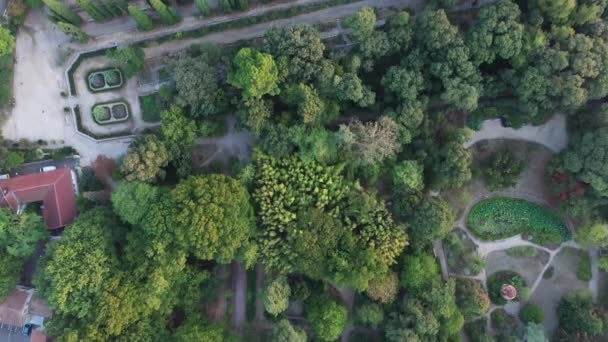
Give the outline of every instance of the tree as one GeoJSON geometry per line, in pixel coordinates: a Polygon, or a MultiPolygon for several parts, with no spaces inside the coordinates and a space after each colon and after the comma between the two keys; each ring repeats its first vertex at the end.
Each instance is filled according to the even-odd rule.
{"type": "Polygon", "coordinates": [[[116,227],[116,223],[111,219],[112,215],[106,210],[98,208],[84,213],[66,230],[61,240],[56,240],[52,242],[43,261],[40,274],[35,280],[36,288],[47,301],[55,313],[81,319],[92,315],[98,309],[99,300],[116,270],[118,264],[112,240],[110,228],[116,227]]]}
{"type": "Polygon", "coordinates": [[[544,318],[544,314],[543,310],[538,304],[528,303],[521,309],[519,314],[522,321],[526,323],[534,323],[539,324],[543,322],[544,318]]]}
{"type": "Polygon", "coordinates": [[[135,181],[133,182],[126,182],[120,183],[116,190],[112,194],[111,200],[114,211],[124,222],[133,225],[138,225],[142,223],[145,217],[152,209],[155,203],[159,200],[160,192],[158,188],[145,183],[135,181]]]}
{"type": "Polygon", "coordinates": [[[277,67],[272,56],[268,54],[260,52],[250,48],[241,48],[237,54],[234,61],[235,69],[228,76],[228,83],[237,88],[242,90],[245,98],[260,98],[265,94],[276,95],[280,92],[277,84],[279,80],[277,67]]]}
{"type": "Polygon", "coordinates": [[[195,3],[202,16],[209,16],[211,13],[210,5],[209,4],[209,0],[195,0],[195,3]]]}
{"type": "Polygon", "coordinates": [[[394,120],[389,117],[383,116],[377,121],[364,124],[357,120],[353,121],[347,126],[341,125],[340,130],[338,134],[339,144],[342,150],[350,156],[354,160],[363,165],[368,165],[380,162],[386,159],[393,158],[401,149],[398,132],[398,127],[394,120]]]}
{"type": "Polygon", "coordinates": [[[242,106],[238,113],[239,119],[257,136],[263,136],[262,133],[269,124],[269,120],[273,113],[273,109],[272,102],[264,99],[249,99],[244,101],[242,106]]]}
{"type": "Polygon", "coordinates": [[[434,151],[432,149],[437,147],[431,147],[432,154],[428,161],[430,167],[425,166],[431,173],[431,183],[434,189],[451,189],[460,187],[471,178],[471,171],[470,167],[472,159],[471,152],[463,146],[468,139],[468,132],[462,129],[451,130],[445,135],[444,140],[446,142],[434,151]]]}
{"type": "Polygon", "coordinates": [[[308,307],[308,312],[307,317],[316,336],[323,341],[333,341],[338,338],[346,326],[347,320],[348,312],[345,306],[336,302],[330,298],[324,296],[320,296],[313,299],[308,307]]]}
{"type": "Polygon", "coordinates": [[[82,23],[82,19],[73,11],[63,3],[57,0],[42,0],[44,3],[55,15],[73,25],[79,25],[82,23]]]}
{"type": "Polygon", "coordinates": [[[143,31],[149,31],[154,28],[154,24],[149,16],[142,10],[131,5],[129,5],[127,9],[130,16],[135,20],[138,30],[143,31]]]}
{"type": "Polygon", "coordinates": [[[176,101],[180,106],[190,106],[192,116],[197,117],[205,118],[218,113],[222,105],[224,94],[220,86],[219,76],[215,64],[217,61],[214,55],[216,52],[211,47],[208,52],[196,58],[181,53],[178,58],[173,62],[173,76],[177,93],[176,101]]]}
{"type": "Polygon", "coordinates": [[[196,138],[198,134],[198,128],[195,121],[189,118],[185,112],[181,107],[174,105],[168,110],[161,112],[161,116],[162,126],[161,125],[162,140],[166,146],[177,169],[177,176],[184,177],[191,173],[192,161],[192,150],[196,138]]]}
{"type": "Polygon", "coordinates": [[[143,135],[131,144],[127,153],[124,158],[120,167],[122,173],[125,174],[125,179],[129,181],[154,182],[158,179],[163,179],[165,175],[163,168],[167,166],[170,158],[165,144],[154,135],[143,135]]]}
{"type": "Polygon", "coordinates": [[[548,340],[547,339],[545,335],[545,330],[543,325],[541,324],[540,324],[531,323],[526,325],[525,333],[525,337],[524,337],[526,342],[545,342],[548,340]]]}
{"type": "Polygon", "coordinates": [[[14,48],[15,44],[15,40],[14,37],[9,30],[3,27],[0,27],[0,57],[8,55],[13,53],[14,48]]]}
{"type": "Polygon", "coordinates": [[[293,327],[290,322],[286,319],[281,319],[278,323],[274,324],[269,338],[269,342],[307,342],[307,337],[305,331],[299,328],[293,327]]]}
{"type": "Polygon", "coordinates": [[[562,297],[557,309],[561,329],[569,336],[597,336],[602,334],[605,329],[603,321],[603,312],[593,304],[590,292],[582,290],[569,293],[562,297]]]}
{"type": "Polygon", "coordinates": [[[400,284],[409,292],[420,294],[425,291],[432,282],[438,280],[439,276],[439,269],[436,261],[434,257],[426,254],[419,255],[407,255],[404,257],[403,266],[400,277],[400,284]]]}
{"type": "Polygon", "coordinates": [[[21,277],[23,271],[24,261],[20,258],[12,256],[0,251],[0,301],[4,302],[4,300],[8,297],[18,284],[21,277]]]}
{"type": "Polygon", "coordinates": [[[477,19],[474,24],[467,33],[466,41],[471,53],[473,59],[477,65],[484,63],[492,64],[497,57],[506,60],[510,59],[518,55],[522,49],[524,34],[524,26],[520,21],[521,12],[518,5],[508,0],[504,0],[481,8],[477,19]]]}
{"type": "Polygon", "coordinates": [[[60,22],[57,24],[59,29],[67,35],[74,41],[78,43],[83,44],[87,43],[89,41],[89,37],[86,33],[76,26],[69,23],[64,22],[60,22]]]}
{"type": "Polygon", "coordinates": [[[479,281],[471,279],[463,279],[456,279],[456,303],[464,316],[467,320],[486,314],[490,308],[490,299],[487,291],[479,281]]]}
{"type": "Polygon", "coordinates": [[[0,208],[0,252],[18,258],[26,258],[33,254],[39,241],[45,240],[48,236],[48,232],[41,216],[36,214],[26,212],[19,215],[13,214],[9,208],[0,208]]]}
{"type": "Polygon", "coordinates": [[[484,179],[489,189],[493,191],[505,188],[516,186],[519,177],[526,167],[524,162],[513,155],[513,153],[508,150],[501,150],[492,155],[484,164],[483,173],[484,179]]]}
{"type": "Polygon", "coordinates": [[[162,2],[162,0],[150,0],[150,4],[153,9],[158,13],[160,17],[162,22],[166,25],[173,25],[179,22],[181,19],[178,14],[173,8],[169,7],[162,2]]]}
{"type": "Polygon", "coordinates": [[[226,263],[232,260],[250,244],[250,240],[254,234],[254,222],[253,209],[249,201],[249,196],[245,188],[235,179],[223,175],[213,174],[212,175],[191,177],[181,182],[172,192],[172,198],[177,211],[176,218],[177,228],[175,232],[176,238],[196,257],[203,260],[217,260],[222,263],[226,263]]]}
{"type": "Polygon", "coordinates": [[[285,28],[273,27],[267,31],[264,36],[264,50],[270,53],[274,58],[282,74],[286,73],[288,80],[295,83],[310,81],[317,76],[321,68],[325,47],[318,30],[311,26],[291,26],[285,28]]]}
{"type": "Polygon", "coordinates": [[[289,303],[289,299],[291,292],[289,285],[285,277],[279,277],[268,284],[264,290],[263,299],[264,297],[264,307],[267,312],[274,316],[276,316],[281,313],[288,309],[289,303]]]}
{"type": "Polygon", "coordinates": [[[399,11],[388,18],[387,23],[388,31],[387,29],[388,40],[391,47],[391,52],[395,53],[407,51],[410,48],[413,37],[413,19],[407,11],[399,11]]]}
{"type": "Polygon", "coordinates": [[[97,6],[92,0],[78,0],[78,2],[79,6],[85,10],[95,21],[102,21],[108,19],[108,17],[105,11],[97,6]]]}
{"type": "Polygon", "coordinates": [[[375,103],[375,94],[370,87],[364,85],[362,81],[357,74],[352,71],[341,76],[335,75],[332,80],[331,88],[338,100],[345,102],[347,101],[351,101],[362,107],[369,107],[375,103]]]}
{"type": "Polygon", "coordinates": [[[600,247],[604,247],[608,246],[608,224],[602,223],[593,223],[595,224],[588,225],[578,229],[576,236],[576,241],[582,244],[586,245],[590,245],[600,247]]]}
{"type": "Polygon", "coordinates": [[[190,319],[178,327],[173,335],[174,340],[178,342],[185,342],[204,341],[215,342],[234,341],[233,337],[220,326],[218,325],[211,325],[202,323],[198,320],[190,319]]]}
{"type": "Polygon", "coordinates": [[[4,164],[3,168],[10,169],[15,168],[23,164],[25,160],[24,156],[22,152],[10,151],[7,154],[3,164],[4,164]]]}
{"type": "Polygon", "coordinates": [[[424,198],[419,206],[415,210],[411,219],[410,226],[410,234],[413,240],[419,243],[424,244],[429,243],[437,239],[442,239],[451,231],[455,218],[455,213],[446,201],[437,197],[424,198]]]}
{"type": "Polygon", "coordinates": [[[390,272],[380,278],[372,280],[369,285],[366,291],[367,296],[373,300],[385,304],[392,303],[396,298],[398,290],[399,284],[399,278],[396,272],[390,272]]]}
{"type": "Polygon", "coordinates": [[[415,192],[422,191],[424,187],[424,181],[423,166],[414,160],[404,160],[395,165],[392,171],[392,184],[396,191],[415,192]]]}
{"type": "Polygon", "coordinates": [[[576,0],[536,0],[538,6],[541,11],[552,23],[557,24],[563,24],[567,23],[570,16],[572,15],[576,8],[577,4],[576,0]]]}
{"type": "Polygon", "coordinates": [[[323,123],[324,119],[323,115],[325,111],[325,103],[320,97],[315,88],[302,83],[298,83],[300,84],[287,86],[281,97],[284,103],[297,109],[297,114],[302,120],[304,124],[313,125],[323,123]]]}
{"type": "Polygon", "coordinates": [[[117,67],[121,68],[124,72],[127,78],[133,77],[143,69],[145,61],[145,53],[141,47],[125,46],[123,47],[119,47],[113,50],[108,50],[107,57],[113,60],[117,67]]]}
{"type": "Polygon", "coordinates": [[[373,61],[387,54],[390,49],[390,44],[386,33],[382,31],[375,31],[376,21],[376,14],[372,8],[363,8],[355,14],[344,21],[345,26],[351,29],[354,42],[358,44],[356,50],[362,57],[365,69],[371,70],[373,61]]]}
{"type": "Polygon", "coordinates": [[[379,304],[371,303],[367,303],[362,305],[358,308],[356,312],[357,320],[363,324],[371,327],[375,329],[381,324],[384,319],[384,313],[382,308],[379,304]]]}

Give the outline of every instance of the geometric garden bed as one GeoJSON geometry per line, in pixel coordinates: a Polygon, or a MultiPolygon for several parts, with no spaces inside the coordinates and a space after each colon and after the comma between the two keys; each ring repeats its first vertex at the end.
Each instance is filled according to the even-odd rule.
{"type": "Polygon", "coordinates": [[[130,118],[130,108],[127,102],[123,101],[111,101],[113,102],[102,103],[94,105],[91,111],[91,114],[94,120],[97,124],[104,125],[119,123],[126,121],[130,118]]]}
{"type": "Polygon", "coordinates": [[[124,82],[123,80],[122,73],[119,68],[106,68],[108,69],[97,70],[89,72],[87,79],[87,86],[91,92],[101,92],[113,90],[117,89],[123,86],[124,82]]]}

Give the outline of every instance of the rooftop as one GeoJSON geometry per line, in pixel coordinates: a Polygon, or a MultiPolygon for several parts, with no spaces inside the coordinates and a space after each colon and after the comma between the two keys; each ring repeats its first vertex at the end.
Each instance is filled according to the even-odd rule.
{"type": "Polygon", "coordinates": [[[48,172],[38,173],[15,177],[10,179],[0,180],[0,206],[11,207],[16,213],[20,206],[25,204],[43,201],[43,216],[46,224],[49,229],[57,229],[63,227],[72,223],[76,215],[76,200],[72,180],[72,174],[71,169],[64,168],[48,172]]]}

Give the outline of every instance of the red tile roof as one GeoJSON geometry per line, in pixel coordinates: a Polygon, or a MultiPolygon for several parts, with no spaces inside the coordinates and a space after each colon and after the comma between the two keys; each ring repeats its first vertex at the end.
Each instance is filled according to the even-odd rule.
{"type": "Polygon", "coordinates": [[[76,200],[72,182],[72,175],[70,169],[60,169],[52,171],[21,176],[4,180],[0,180],[0,206],[10,206],[15,212],[20,204],[24,204],[42,201],[44,206],[43,215],[45,221],[49,229],[57,229],[68,225],[72,223],[76,215],[76,200]]]}
{"type": "Polygon", "coordinates": [[[35,329],[32,333],[31,338],[31,342],[46,342],[51,340],[41,332],[36,330],[35,329]]]}
{"type": "Polygon", "coordinates": [[[7,324],[15,326],[21,326],[25,323],[24,320],[24,316],[26,313],[26,306],[31,297],[31,292],[23,289],[15,289],[4,302],[0,303],[0,320],[3,324],[7,324]]]}

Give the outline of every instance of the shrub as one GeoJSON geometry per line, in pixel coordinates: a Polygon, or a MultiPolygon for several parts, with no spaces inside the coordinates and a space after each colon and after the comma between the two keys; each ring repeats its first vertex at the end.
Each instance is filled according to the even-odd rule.
{"type": "Polygon", "coordinates": [[[479,238],[483,240],[495,240],[510,237],[522,233],[526,233],[530,234],[539,240],[547,242],[562,242],[570,239],[571,235],[567,227],[559,217],[547,209],[537,204],[525,200],[501,197],[484,200],[476,204],[472,209],[468,217],[468,228],[479,238]]]}
{"type": "Polygon", "coordinates": [[[384,313],[381,306],[378,304],[372,303],[368,303],[360,306],[357,310],[356,315],[359,322],[370,327],[375,328],[384,320],[384,313]]]}
{"type": "Polygon", "coordinates": [[[561,329],[568,335],[573,338],[583,335],[594,336],[601,335],[605,330],[602,311],[593,305],[591,294],[588,290],[583,290],[570,293],[562,297],[557,310],[561,329]]]}
{"type": "Polygon", "coordinates": [[[503,150],[497,152],[488,159],[483,168],[483,174],[485,182],[490,190],[498,190],[516,185],[518,178],[525,168],[524,162],[518,159],[508,150],[503,150]]]}
{"type": "Polygon", "coordinates": [[[549,279],[553,276],[554,272],[554,268],[555,267],[551,266],[543,273],[543,279],[549,279]]]}
{"type": "Polygon", "coordinates": [[[582,281],[590,281],[592,278],[592,272],[590,259],[588,253],[587,255],[586,253],[581,255],[581,259],[577,270],[577,278],[582,281]]]}
{"type": "Polygon", "coordinates": [[[491,320],[492,326],[495,330],[500,331],[512,331],[516,327],[517,323],[514,317],[506,313],[506,311],[502,308],[498,308],[492,312],[491,316],[491,320]]]}
{"type": "Polygon", "coordinates": [[[266,311],[272,315],[275,316],[283,312],[288,308],[289,304],[289,299],[291,292],[289,285],[285,277],[281,277],[274,280],[269,284],[267,286],[264,291],[263,301],[264,305],[266,311]]]}
{"type": "Polygon", "coordinates": [[[519,314],[522,321],[526,323],[542,323],[544,319],[544,313],[541,307],[536,304],[528,303],[521,309],[519,314]]]}
{"type": "Polygon", "coordinates": [[[138,8],[128,5],[128,11],[131,17],[135,20],[138,30],[143,31],[148,31],[154,29],[154,24],[149,16],[145,12],[138,8]]]}
{"type": "Polygon", "coordinates": [[[507,301],[502,297],[501,290],[503,284],[509,284],[514,286],[518,292],[518,299],[521,298],[521,293],[526,286],[526,282],[521,276],[514,272],[510,271],[500,271],[495,273],[488,277],[487,283],[488,291],[489,296],[492,302],[498,305],[504,305],[507,301]]]}
{"type": "Polygon", "coordinates": [[[120,84],[120,75],[118,71],[114,69],[110,70],[108,70],[103,73],[104,76],[107,84],[111,86],[114,86],[120,84]]]}
{"type": "Polygon", "coordinates": [[[110,120],[111,116],[109,108],[102,106],[98,105],[94,107],[93,112],[94,118],[96,122],[102,122],[110,120]]]}

